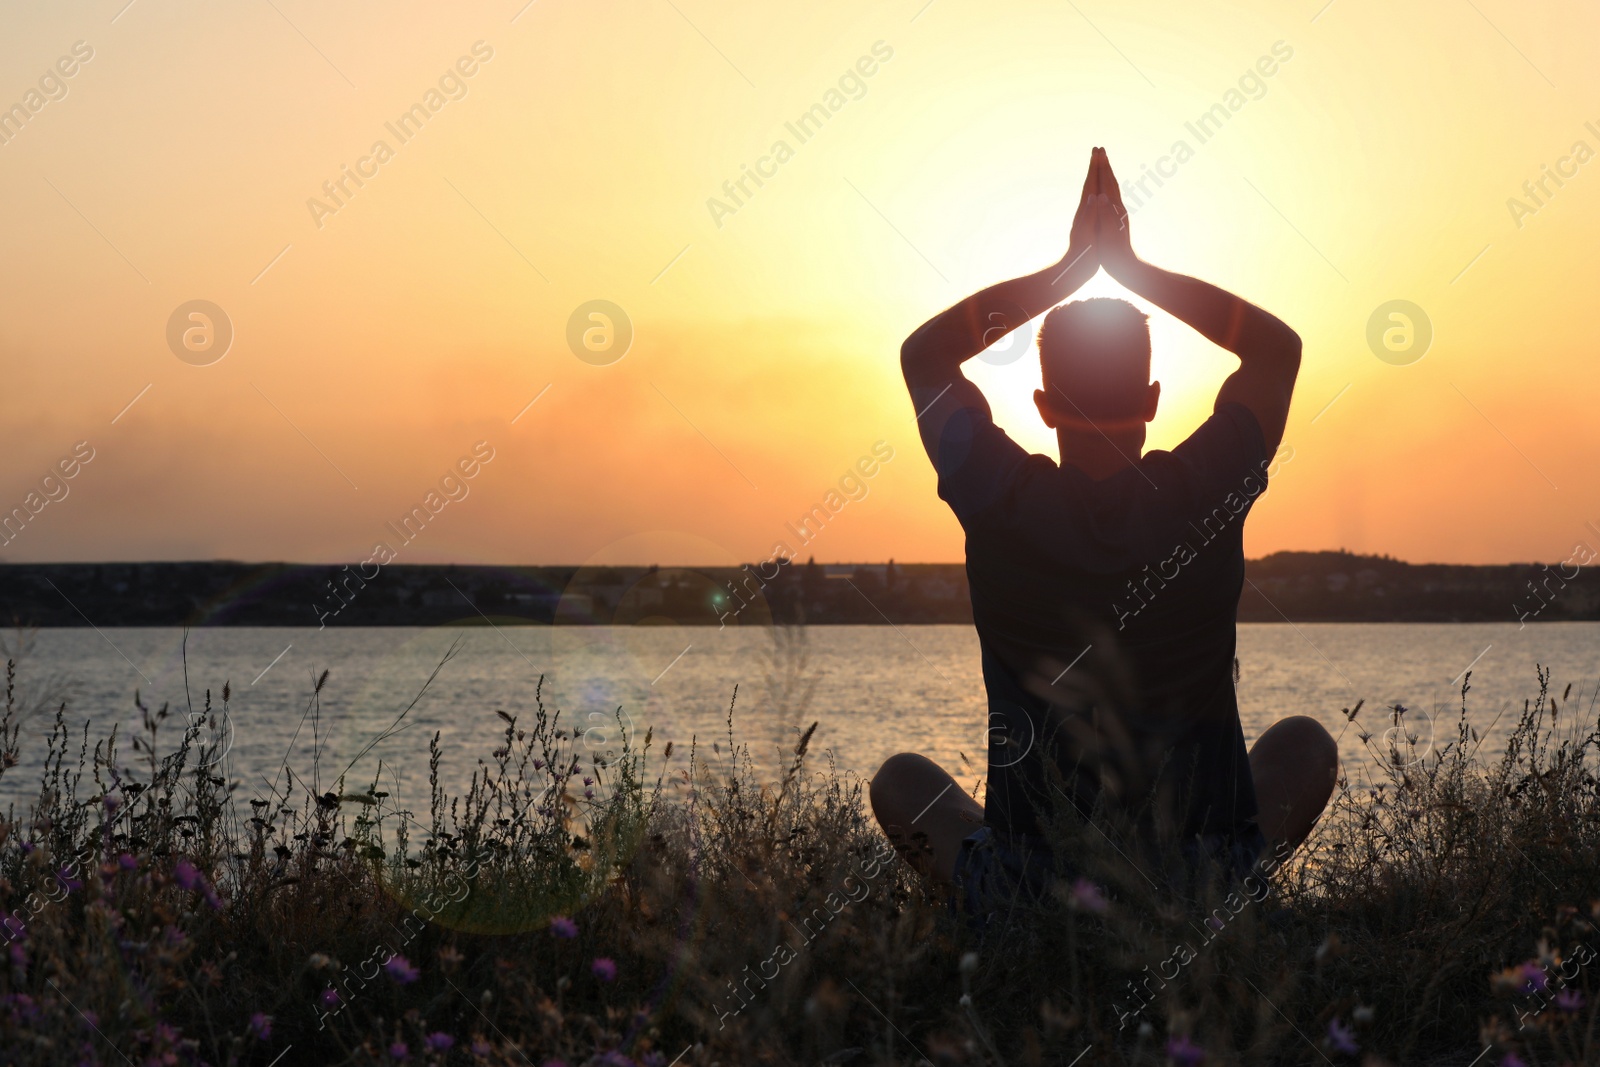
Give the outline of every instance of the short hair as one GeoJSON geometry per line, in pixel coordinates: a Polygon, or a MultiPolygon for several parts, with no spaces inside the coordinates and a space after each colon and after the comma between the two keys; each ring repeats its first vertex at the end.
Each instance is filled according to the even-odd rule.
{"type": "Polygon", "coordinates": [[[1140,414],[1150,379],[1151,345],[1147,315],[1125,300],[1113,298],[1090,298],[1056,307],[1046,315],[1038,334],[1043,386],[1057,402],[1064,395],[1077,412],[1089,418],[1125,418],[1140,414]]]}

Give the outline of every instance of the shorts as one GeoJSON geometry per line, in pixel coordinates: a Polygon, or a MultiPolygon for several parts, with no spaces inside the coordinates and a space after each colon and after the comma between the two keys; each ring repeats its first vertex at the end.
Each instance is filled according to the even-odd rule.
{"type": "MultiPolygon", "coordinates": [[[[998,913],[1041,902],[1048,896],[1058,877],[1053,855],[1043,841],[1027,838],[1004,840],[985,825],[962,841],[953,876],[952,912],[981,928],[998,913]]],[[[1171,880],[1175,889],[1187,896],[1194,896],[1205,875],[1210,874],[1228,884],[1239,884],[1250,874],[1268,846],[1257,824],[1248,823],[1231,832],[1211,832],[1186,841],[1180,848],[1184,868],[1171,880]]]]}

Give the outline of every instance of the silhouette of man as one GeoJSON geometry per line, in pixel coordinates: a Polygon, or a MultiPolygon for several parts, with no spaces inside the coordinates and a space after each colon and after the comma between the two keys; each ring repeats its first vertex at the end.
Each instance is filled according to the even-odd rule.
{"type": "Polygon", "coordinates": [[[924,445],[938,474],[938,490],[965,529],[969,586],[990,710],[987,793],[982,809],[941,768],[920,754],[902,753],[888,759],[870,782],[870,801],[879,823],[922,873],[957,884],[956,904],[981,914],[998,894],[1024,885],[1042,891],[1055,867],[1045,834],[1058,795],[1087,815],[1098,805],[1131,819],[1141,835],[1175,847],[1192,872],[1205,861],[1240,879],[1270,846],[1281,856],[1305,839],[1330,797],[1338,767],[1337,745],[1316,720],[1298,715],[1274,723],[1247,753],[1233,686],[1237,605],[1245,577],[1241,526],[1275,464],[1302,352],[1298,335],[1276,317],[1210,284],[1159,269],[1135,256],[1116,178],[1103,149],[1094,149],[1066,255],[1049,269],[987,288],[931,319],[904,341],[900,358],[924,445]],[[1240,360],[1219,391],[1213,414],[1175,450],[1142,452],[1161,389],[1151,379],[1147,316],[1124,300],[1091,299],[1053,307],[1038,332],[1043,386],[1034,396],[1041,419],[1057,433],[1061,463],[1025,452],[994,424],[983,393],[962,374],[961,364],[1076,291],[1102,268],[1127,289],[1186,323],[1240,360]]]}

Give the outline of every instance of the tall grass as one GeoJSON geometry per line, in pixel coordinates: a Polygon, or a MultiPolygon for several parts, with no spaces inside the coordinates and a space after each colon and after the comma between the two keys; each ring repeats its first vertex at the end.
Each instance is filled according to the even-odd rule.
{"type": "MultiPolygon", "coordinates": [[[[811,726],[776,770],[764,770],[741,741],[730,701],[726,735],[679,751],[624,732],[614,753],[597,753],[541,699],[531,722],[497,711],[504,732],[458,796],[442,787],[439,735],[429,744],[430,808],[416,813],[347,768],[283,769],[270,790],[224,777],[213,738],[231,693],[186,720],[146,706],[134,737],[71,732],[58,709],[37,796],[0,822],[0,1060],[16,1064],[326,1064],[330,1063],[807,1064],[1584,1063],[1600,1062],[1593,991],[1600,862],[1594,701],[1578,715],[1543,670],[1502,755],[1480,754],[1464,685],[1457,737],[1428,752],[1405,732],[1403,709],[1388,709],[1366,741],[1382,782],[1367,791],[1344,780],[1312,838],[1271,877],[1271,892],[1181,896],[1111,820],[1056,815],[1057,854],[1072,858],[1052,895],[979,932],[960,921],[891,851],[864,808],[862,782],[810,758],[811,726]]],[[[20,739],[14,665],[8,665],[0,776],[17,767],[20,739]]],[[[323,675],[304,709],[316,734],[323,675]]]]}

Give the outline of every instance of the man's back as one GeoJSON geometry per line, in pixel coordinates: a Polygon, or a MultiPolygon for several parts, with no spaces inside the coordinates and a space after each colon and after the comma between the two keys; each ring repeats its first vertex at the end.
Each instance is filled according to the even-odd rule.
{"type": "Polygon", "coordinates": [[[970,409],[947,426],[950,434],[938,460],[941,493],[966,530],[969,581],[990,704],[990,777],[985,821],[1003,835],[1037,837],[1053,781],[1086,813],[1106,783],[1123,804],[1157,803],[1162,824],[1188,834],[1231,831],[1257,814],[1232,685],[1236,607],[1243,580],[1242,525],[1251,503],[1263,490],[1270,461],[1256,420],[1244,407],[1226,404],[1174,452],[1155,451],[1100,482],[1015,446],[980,410],[970,409]]]}

